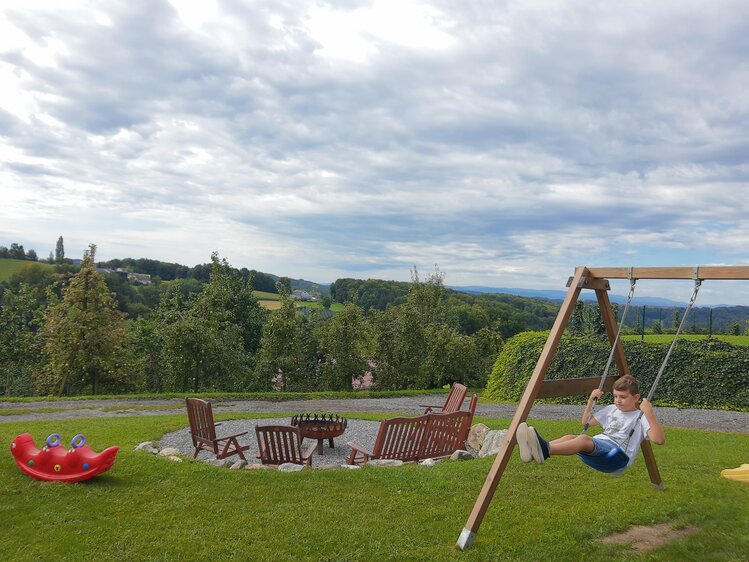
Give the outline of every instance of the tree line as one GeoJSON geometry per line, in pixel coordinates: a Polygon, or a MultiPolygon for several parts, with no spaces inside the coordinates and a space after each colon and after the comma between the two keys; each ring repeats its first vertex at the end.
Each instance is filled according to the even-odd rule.
{"type": "Polygon", "coordinates": [[[454,301],[443,286],[443,275],[437,271],[422,281],[415,270],[401,303],[368,311],[351,300],[346,301],[342,311],[332,315],[314,312],[300,315],[289,295],[291,282],[278,282],[281,308],[270,312],[260,306],[254,294],[255,276],[234,268],[214,253],[206,282],[183,277],[133,289],[138,293],[144,313],[131,316],[123,310],[111,283],[122,290],[122,276],[101,274],[95,265],[96,246],[89,246],[79,268],[63,262],[52,269],[33,264],[6,284],[0,300],[0,392],[5,395],[63,395],[137,392],[274,391],[349,390],[369,379],[376,389],[432,388],[458,381],[473,386],[483,386],[502,344],[501,323],[484,314],[479,322],[465,322],[465,303],[454,301]]]}

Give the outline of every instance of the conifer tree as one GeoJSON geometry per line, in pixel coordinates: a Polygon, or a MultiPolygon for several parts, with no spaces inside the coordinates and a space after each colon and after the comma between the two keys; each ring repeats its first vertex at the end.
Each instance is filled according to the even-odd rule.
{"type": "Polygon", "coordinates": [[[55,254],[55,261],[61,264],[65,257],[65,253],[64,249],[63,238],[64,237],[60,236],[57,241],[56,245],[55,254]]]}
{"type": "Polygon", "coordinates": [[[62,290],[62,299],[51,305],[45,316],[43,329],[44,351],[48,358],[48,379],[41,384],[61,395],[67,392],[78,392],[88,387],[93,395],[100,392],[101,383],[115,374],[125,338],[125,323],[123,315],[117,311],[116,302],[109,291],[102,275],[95,268],[95,245],[91,244],[84,254],[80,270],[70,281],[69,286],[62,290]]]}

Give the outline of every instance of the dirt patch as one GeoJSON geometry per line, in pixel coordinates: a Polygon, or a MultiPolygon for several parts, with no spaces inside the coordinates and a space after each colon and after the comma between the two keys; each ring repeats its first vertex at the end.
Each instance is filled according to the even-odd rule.
{"type": "Polygon", "coordinates": [[[699,527],[689,526],[681,528],[676,528],[670,522],[657,525],[649,526],[636,526],[631,528],[625,532],[605,537],[598,541],[604,544],[628,544],[639,554],[658,547],[671,541],[676,540],[700,531],[699,527]]]}

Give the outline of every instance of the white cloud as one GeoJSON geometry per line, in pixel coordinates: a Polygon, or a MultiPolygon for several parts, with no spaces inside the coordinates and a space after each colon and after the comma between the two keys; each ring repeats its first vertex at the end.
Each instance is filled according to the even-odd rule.
{"type": "Polygon", "coordinates": [[[408,278],[410,264],[429,269],[437,262],[452,284],[559,286],[576,265],[747,263],[747,153],[749,40],[741,24],[749,14],[743,1],[709,5],[679,2],[599,4],[570,2],[469,4],[446,1],[361,0],[353,3],[203,2],[129,2],[31,2],[22,11],[9,2],[0,6],[0,245],[18,241],[44,255],[61,233],[72,253],[98,242],[100,257],[150,257],[195,264],[219,249],[234,265],[324,282],[339,276],[408,278]]]}

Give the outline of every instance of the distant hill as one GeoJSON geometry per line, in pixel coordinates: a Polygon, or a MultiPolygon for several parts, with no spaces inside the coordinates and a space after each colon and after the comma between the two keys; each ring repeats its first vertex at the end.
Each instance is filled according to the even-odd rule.
{"type": "Polygon", "coordinates": [[[52,268],[53,266],[49,264],[29,260],[7,259],[0,259],[0,281],[9,281],[13,274],[17,273],[19,271],[24,267],[30,264],[35,264],[47,268],[52,268]]]}
{"type": "MultiPolygon", "coordinates": [[[[507,294],[526,297],[546,299],[553,301],[562,301],[568,292],[560,290],[541,290],[514,288],[496,288],[481,286],[449,286],[454,290],[471,293],[478,294],[490,293],[495,294],[507,294]]],[[[684,306],[684,303],[665,298],[636,296],[633,300],[633,306],[642,306],[679,307],[684,306]]],[[[624,304],[626,301],[626,295],[609,294],[610,302],[617,304],[624,304]]],[[[595,292],[584,291],[581,295],[581,299],[587,302],[590,301],[596,302],[595,292]]]]}
{"type": "MultiPolygon", "coordinates": [[[[695,306],[689,320],[689,327],[695,325],[704,332],[708,332],[711,321],[713,332],[722,332],[727,330],[734,324],[738,322],[742,333],[749,327],[749,306],[738,306],[718,305],[709,307],[695,306]]],[[[656,321],[660,321],[665,328],[672,328],[674,323],[674,309],[683,310],[687,303],[664,298],[635,296],[632,304],[634,308],[629,314],[625,325],[632,327],[641,322],[644,307],[646,329],[652,327],[656,321]]],[[[537,298],[559,303],[564,299],[567,291],[553,290],[541,290],[510,288],[496,288],[481,286],[471,286],[459,287],[451,286],[452,290],[478,295],[512,295],[529,298],[537,298]]],[[[626,295],[609,294],[611,303],[622,305],[626,303],[626,295]]],[[[593,291],[584,291],[580,297],[586,302],[597,302],[593,291]]]]}
{"type": "MultiPolygon", "coordinates": [[[[182,278],[190,278],[205,282],[209,280],[211,268],[211,263],[199,264],[191,267],[176,263],[141,258],[137,259],[130,258],[114,259],[97,263],[98,267],[121,268],[137,273],[145,273],[167,281],[182,278]]],[[[279,280],[280,276],[243,268],[239,269],[234,269],[245,277],[253,273],[255,278],[254,288],[261,291],[276,292],[275,283],[279,280]]],[[[295,279],[291,278],[291,290],[300,289],[308,291],[314,290],[324,296],[329,294],[329,285],[316,283],[302,279],[295,279]]]]}
{"type": "MultiPolygon", "coordinates": [[[[330,295],[330,283],[318,283],[301,279],[295,279],[291,278],[291,285],[292,291],[297,289],[306,291],[312,293],[320,293],[321,296],[326,296],[330,295]]],[[[279,280],[281,277],[273,274],[267,274],[275,281],[279,280]]]]}

